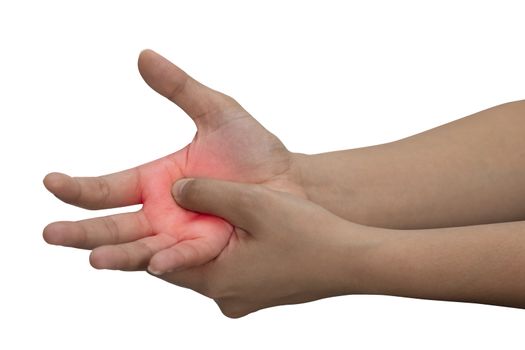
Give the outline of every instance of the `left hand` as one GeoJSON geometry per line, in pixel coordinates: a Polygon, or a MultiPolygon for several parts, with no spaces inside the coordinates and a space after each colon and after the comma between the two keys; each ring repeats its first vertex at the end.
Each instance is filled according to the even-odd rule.
{"type": "Polygon", "coordinates": [[[175,256],[184,256],[184,264],[188,267],[202,264],[216,257],[226,245],[232,232],[232,226],[220,218],[194,213],[181,208],[174,201],[170,193],[171,186],[177,179],[190,176],[209,177],[262,184],[272,188],[304,196],[304,192],[295,173],[292,155],[278,139],[264,128],[232,98],[202,85],[166,59],[147,49],[140,55],[138,64],[140,72],[144,79],[155,91],[168,98],[184,110],[193,120],[197,127],[197,133],[191,143],[177,152],[152,162],[124,171],[100,177],[72,177],[57,173],[49,174],[44,180],[45,187],[60,199],[71,204],[90,209],[100,209],[118,207],[143,203],[143,208],[136,212],[120,214],[74,222],[59,222],[48,225],[44,231],[44,238],[48,243],[94,250],[89,259],[95,268],[130,270],[139,270],[147,267],[151,259],[162,268],[181,267],[181,259],[175,256]]]}

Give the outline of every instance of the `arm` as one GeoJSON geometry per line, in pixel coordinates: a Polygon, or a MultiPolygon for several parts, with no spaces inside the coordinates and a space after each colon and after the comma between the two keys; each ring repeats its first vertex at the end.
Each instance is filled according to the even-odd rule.
{"type": "Polygon", "coordinates": [[[391,231],[392,236],[383,240],[381,245],[373,253],[366,268],[367,283],[362,292],[369,294],[381,294],[430,299],[472,302],[525,308],[525,221],[505,223],[422,230],[391,231]]]}
{"type": "MultiPolygon", "coordinates": [[[[182,177],[209,177],[240,182],[261,184],[269,188],[308,198],[349,220],[368,225],[396,228],[424,228],[523,219],[525,197],[523,152],[525,140],[520,134],[525,127],[524,102],[503,105],[406,139],[388,144],[346,151],[310,156],[293,154],[272,134],[267,131],[232,98],[204,86],[167,60],[147,49],[139,57],[139,69],[146,82],[156,91],[184,109],[196,124],[198,131],[190,144],[175,153],[128,170],[98,177],[71,177],[56,173],[46,176],[44,184],[55,196],[68,203],[90,209],[101,209],[143,204],[139,211],[72,222],[66,221],[49,224],[44,231],[44,237],[49,243],[93,250],[90,261],[97,268],[135,270],[145,268],[154,255],[174,256],[174,252],[199,251],[186,264],[190,267],[213,259],[227,244],[231,228],[225,221],[201,217],[180,208],[172,200],[169,190],[172,183],[182,177]]],[[[166,266],[175,267],[178,260],[161,259],[166,266]]]]}
{"type": "MultiPolygon", "coordinates": [[[[299,303],[343,294],[380,294],[433,299],[485,303],[525,308],[525,222],[518,222],[465,227],[421,230],[396,230],[364,226],[345,221],[312,202],[258,185],[250,185],[214,180],[199,179],[175,183],[174,194],[177,203],[188,209],[221,217],[234,224],[234,231],[228,245],[217,258],[194,269],[173,271],[162,270],[163,262],[153,258],[148,269],[168,282],[193,289],[215,300],[227,316],[239,317],[262,308],[284,304],[299,303]]],[[[182,261],[187,257],[178,256],[182,261]]]]}
{"type": "Polygon", "coordinates": [[[398,141],[375,146],[315,155],[295,155],[300,181],[309,199],[346,219],[363,224],[382,227],[403,229],[444,227],[521,220],[525,219],[525,100],[497,106],[444,125],[398,141]]]}

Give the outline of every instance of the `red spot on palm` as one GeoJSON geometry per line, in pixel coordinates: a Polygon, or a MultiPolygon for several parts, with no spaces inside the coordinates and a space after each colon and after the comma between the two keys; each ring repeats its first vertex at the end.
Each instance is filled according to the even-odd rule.
{"type": "Polygon", "coordinates": [[[232,226],[220,218],[191,212],[178,206],[171,195],[171,188],[174,182],[185,177],[206,177],[243,182],[264,183],[277,188],[282,180],[277,177],[287,170],[287,152],[279,140],[265,130],[251,117],[245,111],[229,112],[237,117],[217,128],[198,134],[188,146],[173,154],[142,166],[138,168],[141,186],[141,193],[144,205],[144,212],[152,228],[152,234],[164,234],[172,236],[177,242],[192,240],[201,242],[199,249],[190,251],[193,256],[180,258],[203,262],[216,257],[225,246],[232,232],[232,226]]]}
{"type": "Polygon", "coordinates": [[[130,170],[94,178],[71,178],[58,173],[45,178],[47,188],[65,202],[91,209],[99,209],[143,203],[143,208],[138,212],[84,220],[77,222],[62,222],[48,225],[43,235],[49,243],[92,249],[91,261],[94,267],[130,270],[142,269],[148,265],[156,270],[164,272],[174,268],[195,266],[206,262],[216,257],[226,245],[232,232],[232,226],[220,218],[191,212],[178,206],[171,194],[172,184],[183,177],[205,177],[242,182],[265,184],[275,189],[302,194],[301,187],[291,179],[291,155],[279,140],[265,129],[234,100],[197,82],[173,64],[152,51],[144,51],[139,58],[139,69],[145,81],[156,91],[181,107],[195,122],[198,132],[190,144],[178,152],[130,170]]]}
{"type": "Polygon", "coordinates": [[[232,226],[221,218],[189,211],[178,206],[172,197],[171,190],[173,183],[184,177],[198,177],[220,173],[210,168],[206,171],[196,172],[186,169],[187,147],[182,150],[173,154],[142,166],[138,168],[143,211],[152,229],[152,235],[165,234],[174,237],[176,242],[200,239],[208,248],[208,252],[199,252],[213,257],[217,255],[225,246],[232,231],[232,226]]]}

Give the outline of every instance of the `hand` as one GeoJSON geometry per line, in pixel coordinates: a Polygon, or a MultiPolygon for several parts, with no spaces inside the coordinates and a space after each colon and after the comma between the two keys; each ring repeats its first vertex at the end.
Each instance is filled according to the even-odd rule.
{"type": "Polygon", "coordinates": [[[367,256],[384,240],[386,230],[358,225],[339,218],[318,205],[296,196],[272,190],[260,185],[245,184],[205,179],[179,180],[174,186],[173,194],[178,204],[190,210],[221,217],[234,225],[233,234],[227,246],[217,258],[204,265],[189,269],[170,272],[163,270],[153,271],[161,278],[169,282],[192,289],[215,300],[224,314],[230,317],[239,317],[262,308],[283,304],[299,303],[335,295],[355,293],[365,290],[364,284],[367,256]]]}
{"type": "Polygon", "coordinates": [[[234,100],[197,82],[180,69],[153,51],[146,50],[139,56],[138,67],[143,79],[158,93],[168,98],[184,110],[193,120],[197,127],[197,133],[191,143],[179,151],[158,160],[125,171],[98,177],[72,177],[57,173],[48,174],[44,180],[46,188],[64,202],[90,209],[100,209],[126,206],[143,203],[143,208],[137,212],[126,213],[74,222],[59,222],[48,225],[44,230],[44,239],[49,243],[93,250],[90,257],[91,264],[97,268],[132,270],[145,269],[150,263],[153,269],[162,270],[200,265],[216,257],[226,245],[232,232],[232,225],[216,217],[194,213],[181,208],[175,203],[170,193],[172,183],[183,177],[209,177],[246,182],[259,183],[272,188],[305,196],[294,175],[292,155],[277,138],[265,129],[234,100]]]}

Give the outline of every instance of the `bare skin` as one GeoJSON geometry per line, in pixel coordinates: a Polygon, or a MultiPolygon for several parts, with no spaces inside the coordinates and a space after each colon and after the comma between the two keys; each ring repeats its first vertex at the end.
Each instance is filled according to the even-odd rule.
{"type": "Polygon", "coordinates": [[[52,223],[44,229],[44,239],[50,243],[93,250],[90,260],[94,267],[127,270],[147,270],[170,282],[191,288],[213,298],[227,316],[237,317],[273,305],[302,302],[339,294],[370,293],[477,302],[524,307],[524,264],[525,196],[525,102],[520,101],[497,106],[431,130],[388,144],[316,155],[290,153],[275,136],[267,131],[232,98],[203,86],[168,61],[151,51],[144,51],[139,58],[139,69],[146,82],[156,91],[181,107],[196,122],[198,133],[189,145],[171,155],[126,171],[95,178],[74,178],[53,172],[44,179],[45,186],[61,200],[84,208],[99,209],[143,203],[141,211],[73,222],[52,223]],[[226,180],[197,179],[181,190],[175,186],[175,202],[170,193],[173,182],[188,177],[226,180]]]}
{"type": "Polygon", "coordinates": [[[230,317],[240,317],[257,310],[275,305],[299,303],[337,295],[354,294],[376,294],[483,303],[525,308],[525,221],[449,228],[414,230],[397,230],[364,226],[342,219],[310,201],[291,195],[271,190],[259,185],[241,184],[208,179],[196,179],[178,181],[173,188],[175,200],[185,208],[222,217],[235,226],[235,233],[227,246],[217,258],[204,265],[190,269],[163,274],[159,277],[169,282],[192,289],[214,299],[224,314],[230,317]]]}
{"type": "Polygon", "coordinates": [[[344,218],[361,224],[398,229],[431,228],[470,225],[525,220],[525,101],[517,101],[490,108],[455,121],[395,142],[368,147],[309,156],[296,155],[300,160],[296,162],[303,169],[301,182],[306,191],[308,198],[344,218]]]}
{"type": "Polygon", "coordinates": [[[161,159],[124,171],[99,177],[72,177],[57,173],[48,174],[44,180],[45,187],[60,199],[68,203],[90,209],[111,208],[143,203],[143,208],[137,212],[121,214],[73,222],[58,222],[48,225],[44,230],[44,238],[49,243],[92,250],[90,261],[95,268],[130,270],[144,269],[149,266],[154,272],[202,264],[216,257],[226,245],[232,232],[232,226],[219,218],[192,213],[179,207],[173,200],[170,194],[171,185],[178,179],[189,176],[207,176],[244,182],[260,183],[273,188],[304,196],[304,192],[292,175],[292,155],[276,137],[265,129],[234,100],[197,82],[173,64],[152,51],[147,50],[140,55],[138,65],[143,78],[155,91],[171,100],[180,107],[194,120],[198,131],[192,142],[184,148],[161,159]]]}

